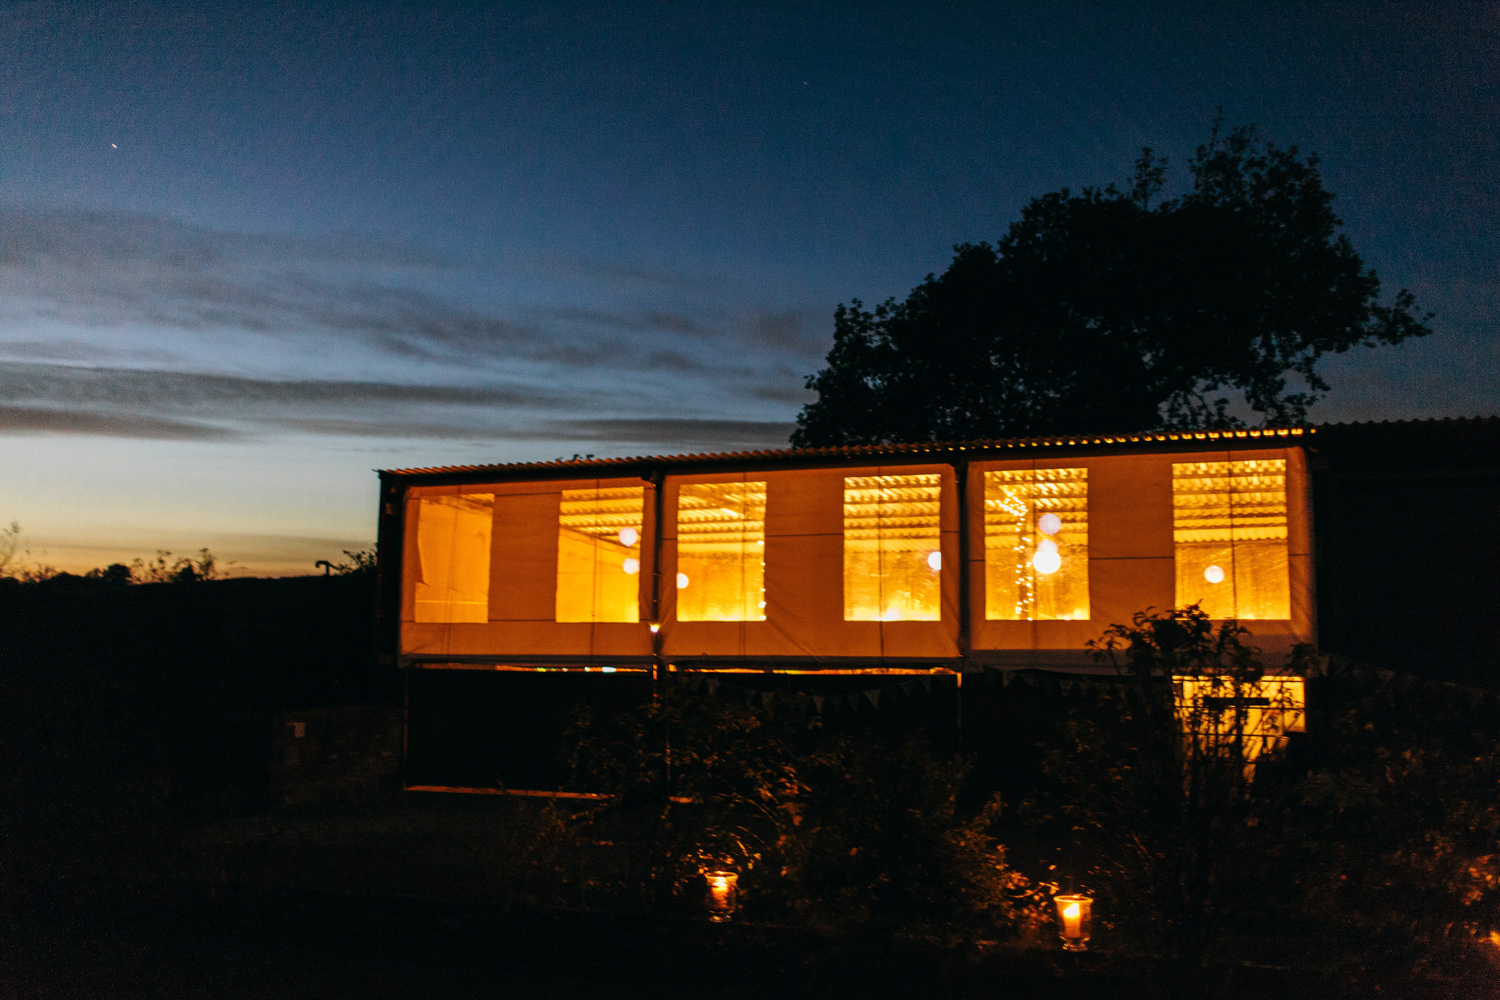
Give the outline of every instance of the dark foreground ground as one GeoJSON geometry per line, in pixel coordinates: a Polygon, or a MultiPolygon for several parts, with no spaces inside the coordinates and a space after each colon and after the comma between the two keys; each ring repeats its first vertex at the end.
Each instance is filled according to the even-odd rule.
{"type": "MultiPolygon", "coordinates": [[[[892,997],[1187,998],[1500,997],[1497,983],[1362,987],[1307,971],[1226,965],[1194,970],[1118,953],[1106,932],[1091,955],[997,947],[978,957],[885,942],[829,942],[777,928],[631,917],[580,887],[611,876],[610,858],[582,848],[555,859],[566,878],[541,885],[517,860],[532,841],[522,813],[487,797],[405,795],[374,781],[375,800],[331,794],[316,773],[293,783],[288,719],[307,719],[307,745],[320,733],[316,715],[400,705],[399,691],[382,688],[369,627],[370,581],[335,577],[118,588],[68,581],[49,586],[0,587],[0,998],[181,998],[706,997],[711,998],[892,997]]],[[[348,757],[333,739],[299,749],[298,768],[348,757]]]]}
{"type": "Polygon", "coordinates": [[[231,890],[189,894],[180,889],[170,894],[146,893],[96,906],[88,913],[30,918],[6,927],[0,964],[4,996],[45,998],[274,998],[619,997],[794,998],[819,996],[1092,997],[1254,996],[1264,998],[1343,995],[1305,977],[1272,970],[1218,969],[1193,974],[1105,955],[1070,956],[1057,951],[1002,951],[976,958],[849,945],[844,949],[781,939],[772,929],[688,923],[647,922],[587,914],[556,916],[510,915],[480,906],[296,892],[253,893],[231,890]]]}

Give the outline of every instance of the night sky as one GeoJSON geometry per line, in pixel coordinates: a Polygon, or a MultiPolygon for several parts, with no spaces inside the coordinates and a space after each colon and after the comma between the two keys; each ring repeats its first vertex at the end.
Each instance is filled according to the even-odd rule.
{"type": "Polygon", "coordinates": [[[1348,236],[1392,293],[1405,285],[1436,315],[1432,338],[1327,362],[1334,393],[1312,413],[1319,422],[1500,413],[1500,3],[1391,4],[987,5],[510,5],[469,11],[239,5],[225,10],[2,4],[0,15],[0,523],[20,522],[34,559],[74,571],[163,549],[210,548],[248,573],[311,573],[313,560],[372,544],[378,468],[780,446],[830,343],[836,303],[899,296],[948,261],[953,243],[997,239],[1032,195],[1126,178],[1143,145],[1169,156],[1177,186],[1220,105],[1229,124],[1256,123],[1271,141],[1317,152],[1348,236]]]}

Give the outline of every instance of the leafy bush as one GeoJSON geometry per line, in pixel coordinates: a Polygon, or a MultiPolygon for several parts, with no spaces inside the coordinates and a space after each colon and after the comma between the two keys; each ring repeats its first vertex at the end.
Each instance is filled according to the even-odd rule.
{"type": "Polygon", "coordinates": [[[965,768],[960,761],[938,759],[920,737],[891,742],[866,732],[858,738],[825,730],[820,720],[774,704],[752,708],[668,683],[656,701],[607,717],[583,713],[573,726],[570,762],[577,785],[613,796],[594,816],[624,839],[631,854],[631,871],[642,903],[653,909],[688,909],[701,900],[702,872],[723,866],[738,870],[748,911],[765,919],[800,923],[832,937],[877,932],[944,940],[1015,935],[1036,922],[1035,892],[1029,882],[1006,864],[1004,849],[989,833],[999,808],[997,800],[968,815],[958,805],[965,768]]]}
{"type": "Polygon", "coordinates": [[[1138,613],[1130,626],[1114,626],[1095,650],[1120,670],[1120,683],[1068,711],[1043,766],[1050,784],[1028,804],[1031,816],[1091,861],[1087,878],[1115,939],[1199,962],[1209,957],[1307,963],[1360,976],[1465,974],[1495,958],[1500,913],[1500,741],[1495,737],[1496,705],[1467,705],[1442,685],[1412,680],[1397,689],[1364,668],[1328,667],[1309,648],[1295,651],[1291,668],[1310,675],[1308,735],[1249,766],[1232,740],[1215,745],[1193,738],[1195,720],[1174,703],[1171,676],[1219,677],[1232,686],[1259,680],[1264,668],[1246,630],[1232,621],[1215,626],[1196,606],[1158,614],[1138,613]]]}

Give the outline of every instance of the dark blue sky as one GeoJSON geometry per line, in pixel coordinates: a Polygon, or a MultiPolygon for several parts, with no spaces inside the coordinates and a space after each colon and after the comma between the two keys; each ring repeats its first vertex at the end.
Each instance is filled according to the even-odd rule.
{"type": "Polygon", "coordinates": [[[761,446],[782,440],[829,343],[835,303],[900,295],[947,261],[952,243],[997,238],[1032,195],[1123,178],[1144,144],[1172,158],[1175,180],[1221,105],[1228,123],[1256,123],[1271,141],[1317,151],[1348,235],[1391,292],[1406,285],[1436,314],[1435,337],[1397,349],[1355,352],[1326,366],[1336,391],[1313,414],[1326,421],[1499,411],[1500,3],[1311,4],[883,5],[512,5],[476,8],[249,6],[207,12],[146,6],[0,5],[0,409],[0,522],[14,517],[55,564],[92,564],[110,553],[211,544],[257,570],[291,568],[370,538],[371,467],[761,446]]]}

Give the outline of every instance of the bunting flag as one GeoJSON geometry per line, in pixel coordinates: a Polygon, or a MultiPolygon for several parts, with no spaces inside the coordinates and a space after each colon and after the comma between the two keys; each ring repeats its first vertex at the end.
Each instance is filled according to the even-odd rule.
{"type": "MultiPolygon", "coordinates": [[[[751,688],[713,677],[684,673],[683,680],[694,690],[705,689],[709,695],[744,701],[745,710],[769,709],[778,699],[793,706],[803,715],[833,711],[857,712],[869,709],[879,710],[882,696],[897,700],[914,698],[919,689],[930,697],[933,686],[933,675],[921,674],[901,681],[859,691],[835,693],[780,692],[751,688]]],[[[1088,695],[1103,687],[1117,687],[1130,681],[1119,678],[1080,678],[1055,675],[1045,669],[1024,667],[1018,668],[981,667],[988,684],[1007,688],[1018,683],[1064,696],[1088,695]]],[[[1378,674],[1384,684],[1404,685],[1422,683],[1436,690],[1438,685],[1460,697],[1467,696],[1471,702],[1499,692],[1484,692],[1448,682],[1428,681],[1392,672],[1365,668],[1371,676],[1378,674]]]]}

